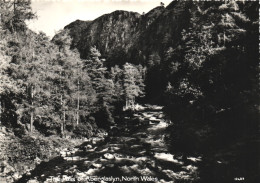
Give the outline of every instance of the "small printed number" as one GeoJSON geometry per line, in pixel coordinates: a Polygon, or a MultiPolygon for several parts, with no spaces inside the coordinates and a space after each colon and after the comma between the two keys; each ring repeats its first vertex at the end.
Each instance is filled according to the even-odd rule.
{"type": "Polygon", "coordinates": [[[245,180],[244,177],[235,177],[234,180],[236,181],[240,181],[245,180]]]}

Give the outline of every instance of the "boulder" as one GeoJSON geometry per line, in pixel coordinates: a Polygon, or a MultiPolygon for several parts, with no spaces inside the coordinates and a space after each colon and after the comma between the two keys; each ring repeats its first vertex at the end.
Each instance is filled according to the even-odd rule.
{"type": "Polygon", "coordinates": [[[36,157],[34,160],[34,161],[36,164],[40,164],[42,160],[40,158],[36,157]]]}
{"type": "Polygon", "coordinates": [[[168,153],[155,153],[154,157],[157,159],[164,160],[165,161],[172,162],[178,164],[183,164],[183,162],[179,161],[176,159],[175,159],[173,155],[168,153]]]}
{"type": "Polygon", "coordinates": [[[86,173],[85,171],[86,175],[91,175],[95,174],[95,173],[97,170],[98,169],[94,169],[90,168],[86,173]]]}
{"type": "Polygon", "coordinates": [[[115,156],[109,153],[105,153],[103,156],[105,157],[103,158],[110,159],[108,160],[113,159],[115,158],[115,156]]]}
{"type": "Polygon", "coordinates": [[[104,140],[104,138],[102,137],[93,137],[92,140],[92,144],[95,144],[100,142],[104,140]]]}
{"type": "Polygon", "coordinates": [[[88,149],[85,151],[90,152],[94,152],[95,151],[97,147],[96,147],[92,149],[88,149]]]}
{"type": "Polygon", "coordinates": [[[4,175],[9,174],[11,172],[15,172],[15,169],[11,166],[5,161],[3,161],[0,166],[1,166],[1,173],[4,175]]]}
{"type": "Polygon", "coordinates": [[[98,163],[94,163],[91,165],[95,168],[101,168],[102,166],[103,165],[98,163]]]}
{"type": "Polygon", "coordinates": [[[84,179],[87,177],[86,173],[82,172],[77,172],[76,174],[76,178],[79,179],[83,180],[84,179]]]}
{"type": "Polygon", "coordinates": [[[68,150],[66,149],[62,149],[64,150],[60,151],[60,156],[65,157],[68,155],[68,150]]]}
{"type": "Polygon", "coordinates": [[[15,172],[12,176],[14,180],[17,180],[22,177],[21,176],[20,174],[16,172],[16,174],[15,172]]]}
{"type": "Polygon", "coordinates": [[[73,156],[75,157],[65,157],[63,158],[67,161],[77,161],[81,160],[81,157],[77,156],[73,156]]]}
{"type": "Polygon", "coordinates": [[[26,183],[39,183],[39,181],[35,179],[31,179],[33,180],[30,180],[26,183]]]}
{"type": "Polygon", "coordinates": [[[88,151],[93,148],[92,145],[89,144],[83,147],[83,149],[84,151],[88,151]]]}

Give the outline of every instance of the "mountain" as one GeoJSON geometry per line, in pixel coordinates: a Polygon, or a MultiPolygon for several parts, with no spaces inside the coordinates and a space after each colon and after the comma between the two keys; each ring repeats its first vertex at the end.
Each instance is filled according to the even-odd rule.
{"type": "Polygon", "coordinates": [[[64,27],[64,29],[70,30],[70,36],[73,38],[72,43],[72,47],[76,47],[77,43],[78,43],[83,35],[81,34],[86,27],[91,23],[91,21],[87,21],[77,20],[64,27]]]}
{"type": "Polygon", "coordinates": [[[79,50],[82,58],[86,58],[90,47],[95,46],[108,61],[108,65],[114,65],[116,64],[121,65],[127,62],[138,64],[139,63],[144,64],[148,62],[149,55],[155,54],[161,56],[165,53],[163,52],[171,46],[176,46],[181,38],[180,34],[182,30],[187,24],[189,21],[189,14],[190,2],[184,2],[174,1],[166,7],[160,6],[156,7],[147,13],[142,15],[136,12],[118,11],[103,15],[100,17],[92,21],[85,21],[77,20],[64,27],[64,31],[69,29],[69,33],[72,38],[72,43],[71,47],[79,50]]]}

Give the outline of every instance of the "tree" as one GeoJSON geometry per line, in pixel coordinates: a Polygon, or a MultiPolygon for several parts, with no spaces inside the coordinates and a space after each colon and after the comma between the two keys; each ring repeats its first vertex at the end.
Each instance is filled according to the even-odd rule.
{"type": "MultiPolygon", "coordinates": [[[[248,5],[234,1],[220,2],[209,3],[205,2],[194,3],[190,16],[190,24],[188,28],[182,31],[182,36],[181,49],[172,49],[166,57],[167,63],[179,63],[177,70],[175,68],[169,69],[173,72],[169,77],[170,84],[166,92],[166,111],[170,118],[174,122],[175,126],[172,134],[179,130],[180,139],[184,139],[188,131],[198,142],[196,150],[207,151],[202,144],[207,143],[212,143],[212,149],[224,145],[219,143],[225,141],[225,144],[236,143],[243,133],[244,137],[251,136],[250,131],[256,134],[252,127],[255,126],[255,104],[252,99],[257,97],[256,87],[256,69],[257,51],[252,47],[257,47],[257,43],[252,38],[257,39],[257,28],[255,27],[256,15],[249,17],[245,10],[248,5]],[[255,45],[250,48],[255,51],[250,51],[246,45],[255,45]],[[218,138],[218,142],[213,140],[218,138]]],[[[195,149],[193,140],[190,137],[191,147],[195,149]]],[[[185,148],[187,153],[188,142],[186,138],[185,144],[187,144],[185,148]]]]}
{"type": "Polygon", "coordinates": [[[100,58],[101,56],[100,52],[95,48],[97,47],[93,47],[90,49],[89,60],[88,58],[85,62],[85,69],[88,73],[89,77],[91,78],[92,86],[95,91],[97,96],[98,104],[97,106],[101,106],[103,102],[104,99],[107,103],[110,98],[108,94],[109,93],[109,89],[107,87],[108,85],[106,77],[107,73],[107,68],[102,64],[106,61],[105,60],[100,58]]]}
{"type": "Polygon", "coordinates": [[[162,2],[160,2],[160,6],[164,7],[165,4],[162,2]]]}
{"type": "Polygon", "coordinates": [[[159,55],[157,54],[159,53],[156,53],[149,55],[148,61],[147,65],[148,63],[148,68],[155,67],[160,65],[161,59],[159,55]]]}
{"type": "MultiPolygon", "coordinates": [[[[11,57],[6,55],[5,51],[4,53],[6,46],[7,48],[7,44],[5,39],[2,39],[0,42],[0,85],[0,125],[3,121],[5,123],[7,122],[6,118],[8,118],[6,115],[6,109],[5,106],[7,105],[5,104],[10,102],[10,98],[8,96],[13,92],[17,92],[16,83],[15,85],[15,80],[12,79],[9,74],[8,71],[10,68],[11,57]]],[[[1,32],[0,34],[1,36],[0,37],[2,37],[1,32]]]]}
{"type": "Polygon", "coordinates": [[[57,76],[56,81],[59,88],[58,96],[60,103],[58,106],[59,110],[60,118],[62,119],[61,124],[61,134],[63,135],[66,128],[66,119],[69,118],[75,119],[73,113],[71,113],[76,107],[76,125],[80,124],[79,123],[79,119],[80,99],[79,97],[80,93],[80,72],[82,68],[82,63],[79,57],[78,53],[74,52],[70,50],[70,43],[71,39],[69,35],[65,32],[55,37],[54,41],[57,45],[60,52],[57,56],[57,76]],[[76,97],[76,105],[70,105],[74,103],[76,97]]]}
{"type": "Polygon", "coordinates": [[[1,1],[0,3],[1,17],[1,21],[4,27],[4,28],[8,29],[11,33],[18,32],[22,32],[26,30],[27,29],[25,20],[26,21],[29,20],[36,18],[35,14],[32,11],[31,5],[31,1],[29,0],[15,0],[11,1],[1,1]]]}
{"type": "Polygon", "coordinates": [[[143,95],[144,93],[143,89],[144,91],[143,77],[142,73],[138,68],[131,64],[127,63],[123,66],[124,76],[124,80],[123,78],[124,84],[124,91],[125,95],[126,109],[130,107],[134,107],[136,97],[139,97],[143,95]]]}
{"type": "Polygon", "coordinates": [[[54,37],[52,41],[52,42],[58,46],[60,52],[61,51],[65,52],[67,51],[71,48],[70,47],[72,40],[70,36],[69,35],[69,31],[67,30],[61,30],[57,32],[54,37]]]}
{"type": "Polygon", "coordinates": [[[114,96],[116,99],[116,101],[120,102],[124,100],[123,97],[124,94],[123,89],[123,70],[118,67],[120,66],[116,65],[115,66],[111,68],[110,75],[110,79],[111,77],[113,84],[114,82],[114,96]]]}

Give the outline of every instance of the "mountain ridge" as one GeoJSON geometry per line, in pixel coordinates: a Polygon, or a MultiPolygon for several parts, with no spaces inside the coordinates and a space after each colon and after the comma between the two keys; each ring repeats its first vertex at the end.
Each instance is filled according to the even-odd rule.
{"type": "Polygon", "coordinates": [[[90,47],[96,46],[101,53],[108,61],[109,65],[121,65],[127,62],[138,64],[144,64],[148,62],[149,55],[156,54],[162,56],[165,49],[176,45],[180,39],[180,34],[183,28],[189,20],[187,9],[189,2],[176,2],[174,1],[167,6],[168,7],[160,6],[155,7],[145,14],[140,14],[136,12],[120,10],[115,11],[111,13],[103,15],[91,21],[87,21],[77,20],[64,27],[64,30],[68,30],[70,35],[72,38],[71,48],[77,48],[82,58],[87,58],[90,47]],[[177,14],[176,12],[181,12],[177,14]]]}

